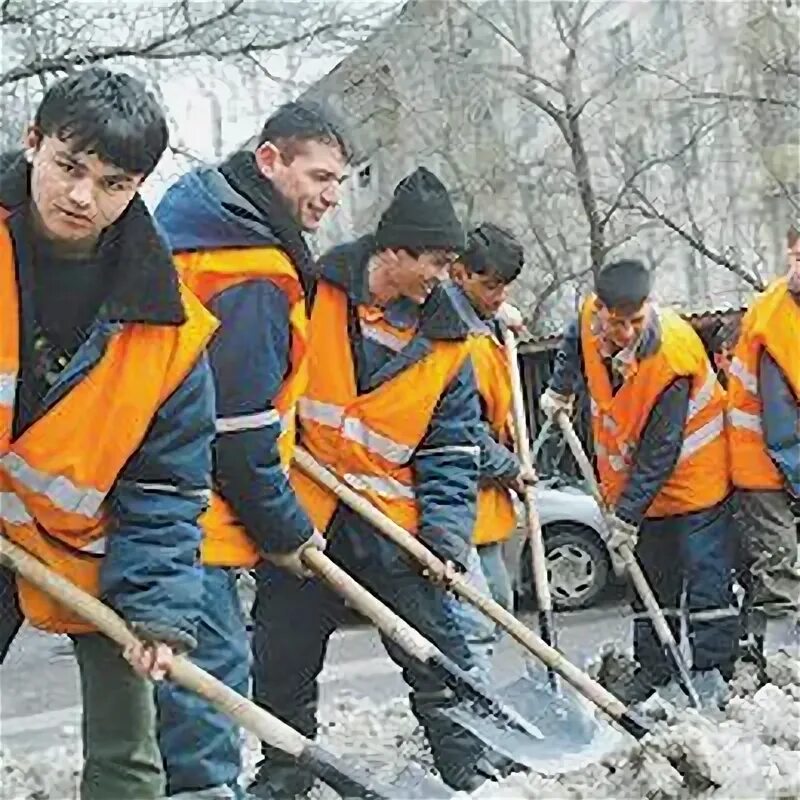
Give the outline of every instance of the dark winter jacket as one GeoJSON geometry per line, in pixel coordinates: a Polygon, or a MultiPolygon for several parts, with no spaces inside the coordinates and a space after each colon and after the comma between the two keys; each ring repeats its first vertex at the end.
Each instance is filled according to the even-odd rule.
{"type": "MultiPolygon", "coordinates": [[[[156,211],[156,218],[164,230],[173,252],[204,250],[222,251],[232,248],[276,246],[291,258],[302,279],[309,279],[312,261],[299,229],[270,183],[257,175],[252,154],[238,153],[218,169],[199,169],[184,176],[167,191],[156,211]]],[[[290,303],[285,293],[269,280],[250,280],[234,286],[216,295],[208,306],[222,324],[208,349],[217,397],[217,418],[228,418],[269,411],[290,367],[290,303]]],[[[265,552],[289,552],[311,537],[314,527],[294,494],[280,461],[278,449],[279,422],[254,429],[219,434],[214,445],[214,484],[260,549],[265,552]]]]}
{"type": "MultiPolygon", "coordinates": [[[[443,558],[465,567],[475,521],[480,433],[480,414],[474,371],[468,358],[443,395],[413,461],[420,515],[419,538],[443,558]]],[[[396,301],[385,309],[385,320],[400,329],[413,329],[416,335],[399,351],[361,335],[355,311],[358,305],[370,303],[365,266],[375,249],[373,237],[364,237],[355,242],[335,248],[321,259],[320,277],[346,291],[351,301],[350,334],[360,392],[366,392],[382,384],[428,355],[433,340],[461,340],[474,333],[484,332],[485,328],[461,293],[451,283],[437,287],[422,307],[405,300],[396,301]]],[[[397,562],[396,548],[374,533],[365,530],[369,526],[353,514],[340,506],[331,530],[363,531],[359,538],[366,559],[378,551],[384,561],[397,562]]]]}
{"type": "MultiPolygon", "coordinates": [[[[206,506],[211,470],[211,444],[214,434],[213,387],[206,358],[202,356],[192,371],[160,408],[145,439],[119,476],[104,502],[109,515],[109,533],[100,575],[102,597],[130,623],[152,636],[189,647],[193,646],[196,611],[200,601],[201,579],[197,558],[202,534],[196,521],[206,506]],[[168,494],[157,487],[174,486],[168,494]]],[[[185,317],[173,262],[142,201],[137,196],[110,231],[120,240],[114,279],[84,343],[46,394],[37,413],[45,414],[72,388],[85,379],[103,356],[111,338],[125,322],[159,326],[183,324],[185,317]]],[[[24,275],[30,265],[24,217],[28,196],[27,165],[20,159],[0,177],[0,204],[13,211],[8,221],[14,241],[21,286],[29,284],[24,275]]],[[[35,323],[31,298],[25,290],[21,294],[22,339],[30,338],[29,328],[35,323]]]]}
{"type": "MultiPolygon", "coordinates": [[[[759,392],[762,402],[762,422],[768,453],[783,475],[790,490],[795,497],[800,497],[800,406],[781,369],[772,357],[765,350],[761,356],[759,364],[759,392]]],[[[797,350],[800,359],[800,343],[797,350]]]]}

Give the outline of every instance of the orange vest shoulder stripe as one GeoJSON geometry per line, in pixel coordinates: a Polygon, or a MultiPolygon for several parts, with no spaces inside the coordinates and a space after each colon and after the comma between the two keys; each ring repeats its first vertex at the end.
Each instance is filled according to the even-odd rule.
{"type": "MultiPolygon", "coordinates": [[[[124,324],[110,337],[104,354],[86,376],[15,441],[10,441],[16,385],[3,394],[3,431],[0,440],[0,531],[83,589],[97,595],[106,524],[105,500],[127,462],[141,445],[158,410],[191,371],[218,324],[191,293],[181,289],[187,320],[180,326],[124,324]]],[[[0,223],[0,306],[5,310],[0,329],[0,363],[5,374],[16,375],[19,369],[18,332],[18,291],[13,248],[7,227],[0,223]]],[[[21,606],[30,624],[54,632],[79,633],[93,630],[92,626],[75,616],[21,579],[19,583],[21,606]]]]}
{"type": "Polygon", "coordinates": [[[681,454],[672,474],[647,511],[647,516],[653,518],[666,517],[707,509],[722,501],[730,491],[726,439],[724,429],[724,393],[711,367],[702,344],[691,326],[673,312],[663,309],[657,310],[661,332],[661,342],[658,352],[639,361],[637,372],[613,394],[610,377],[591,325],[595,302],[594,296],[584,302],[581,314],[581,339],[584,364],[590,397],[597,464],[605,499],[612,507],[619,499],[626,486],[640,438],[651,413],[662,394],[678,377],[691,378],[690,402],[681,454]]]}
{"type": "Polygon", "coordinates": [[[743,319],[740,335],[731,365],[728,395],[728,416],[733,484],[742,490],[781,490],[785,486],[782,474],[769,456],[761,424],[762,404],[758,382],[759,365],[762,353],[767,351],[777,363],[800,404],[800,306],[789,293],[786,278],[776,281],[755,300],[743,319]]]}
{"type": "MultiPolygon", "coordinates": [[[[268,246],[257,248],[242,248],[180,253],[175,256],[180,275],[190,289],[206,304],[226,289],[251,280],[268,280],[279,288],[288,298],[290,311],[290,369],[276,396],[260,415],[250,415],[217,420],[217,432],[224,433],[272,424],[281,424],[278,447],[282,465],[287,473],[293,456],[296,434],[296,414],[297,404],[307,385],[307,320],[304,292],[296,269],[286,254],[278,247],[268,246]]],[[[202,551],[203,563],[214,566],[254,567],[260,557],[258,550],[229,505],[218,493],[214,491],[208,511],[201,519],[204,532],[202,551]]]]}

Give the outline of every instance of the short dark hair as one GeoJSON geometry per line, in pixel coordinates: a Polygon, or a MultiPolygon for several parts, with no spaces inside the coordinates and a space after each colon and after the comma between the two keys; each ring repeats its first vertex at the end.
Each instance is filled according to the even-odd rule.
{"type": "Polygon", "coordinates": [[[35,115],[34,126],[41,136],[54,136],[69,142],[75,152],[91,150],[101,159],[127,172],[148,175],[152,172],[167,146],[169,134],[164,113],[158,101],[142,82],[128,74],[109,70],[103,67],[92,67],[69,75],[51,86],[47,91],[35,115]]]}
{"type": "Polygon", "coordinates": [[[470,272],[481,274],[491,273],[501,279],[504,284],[510,284],[518,277],[524,267],[524,249],[511,232],[497,225],[485,223],[470,231],[467,238],[467,245],[461,260],[470,272]]]}
{"type": "Polygon", "coordinates": [[[283,151],[284,156],[291,160],[297,152],[297,145],[314,140],[326,144],[335,144],[340,150],[345,161],[349,161],[351,154],[345,137],[338,125],[329,112],[325,111],[319,106],[308,101],[285,103],[266,120],[258,140],[258,147],[269,141],[283,151]]]}
{"type": "Polygon", "coordinates": [[[645,265],[641,261],[634,259],[625,259],[605,264],[595,276],[595,291],[600,301],[608,308],[615,311],[631,312],[640,308],[648,298],[652,289],[652,275],[645,265]]]}

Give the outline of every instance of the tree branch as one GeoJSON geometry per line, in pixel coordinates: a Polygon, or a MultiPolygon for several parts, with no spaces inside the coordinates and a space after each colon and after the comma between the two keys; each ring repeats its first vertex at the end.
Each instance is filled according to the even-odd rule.
{"type": "Polygon", "coordinates": [[[653,219],[658,220],[666,227],[675,233],[706,258],[736,275],[749,285],[758,291],[763,291],[765,286],[762,280],[757,276],[752,275],[747,269],[740,265],[711,250],[703,241],[689,233],[660,210],[637,189],[633,187],[631,191],[639,200],[641,204],[633,204],[625,206],[626,209],[637,212],[646,219],[653,219]]]}
{"type": "Polygon", "coordinates": [[[727,114],[721,116],[704,126],[700,126],[688,140],[676,151],[668,155],[652,158],[645,161],[631,173],[621,186],[599,224],[600,229],[604,230],[614,213],[619,209],[620,203],[639,177],[646,172],[656,166],[669,164],[681,156],[694,146],[708,133],[727,118],[727,114]]]}
{"type": "Polygon", "coordinates": [[[275,51],[310,40],[339,26],[340,22],[328,22],[294,35],[268,42],[253,42],[222,49],[216,49],[200,46],[188,47],[162,52],[163,47],[188,39],[233,15],[245,0],[234,0],[224,10],[215,15],[137,46],[123,45],[99,49],[91,49],[83,53],[72,53],[69,49],[58,56],[40,58],[12,69],[0,76],[0,87],[52,72],[64,72],[79,66],[123,58],[138,58],[150,61],[166,61],[208,55],[221,60],[239,55],[245,56],[260,52],[275,51]]]}

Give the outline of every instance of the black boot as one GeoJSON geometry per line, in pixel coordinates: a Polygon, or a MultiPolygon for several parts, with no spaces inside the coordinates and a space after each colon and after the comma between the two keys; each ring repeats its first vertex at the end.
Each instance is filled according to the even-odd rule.
{"type": "Polygon", "coordinates": [[[311,789],[315,779],[314,775],[293,762],[279,756],[275,758],[264,758],[258,764],[254,780],[248,787],[248,796],[262,800],[299,800],[306,797],[311,789]]]}

